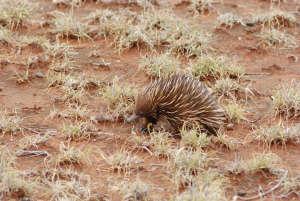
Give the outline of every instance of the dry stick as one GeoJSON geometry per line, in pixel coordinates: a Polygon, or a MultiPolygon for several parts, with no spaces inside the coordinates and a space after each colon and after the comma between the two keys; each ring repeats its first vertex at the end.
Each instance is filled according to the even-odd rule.
{"type": "Polygon", "coordinates": [[[47,151],[39,150],[35,151],[25,150],[21,150],[19,151],[15,154],[19,157],[24,156],[49,156],[49,153],[47,151]]]}
{"type": "Polygon", "coordinates": [[[284,175],[281,178],[277,184],[267,191],[265,192],[260,193],[257,195],[250,197],[243,197],[236,195],[234,196],[232,200],[235,201],[239,200],[237,199],[248,201],[248,200],[252,200],[260,198],[272,192],[278,188],[279,188],[283,181],[286,179],[288,171],[285,171],[284,175]]]}
{"type": "Polygon", "coordinates": [[[26,127],[22,126],[23,129],[27,130],[36,134],[41,135],[41,132],[39,132],[33,129],[26,127]]]}

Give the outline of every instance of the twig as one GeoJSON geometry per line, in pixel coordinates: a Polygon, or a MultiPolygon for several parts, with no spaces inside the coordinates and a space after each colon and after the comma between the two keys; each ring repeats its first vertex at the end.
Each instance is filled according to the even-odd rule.
{"type": "Polygon", "coordinates": [[[286,179],[288,172],[289,171],[285,171],[284,175],[281,178],[277,184],[267,191],[265,192],[261,192],[257,195],[250,197],[243,197],[236,195],[234,196],[232,200],[235,201],[239,200],[237,199],[248,201],[248,200],[252,200],[257,199],[263,197],[272,192],[281,186],[282,182],[286,179]]]}
{"type": "Polygon", "coordinates": [[[16,154],[18,157],[25,156],[49,156],[49,153],[47,151],[39,150],[34,151],[32,150],[33,151],[29,150],[19,150],[19,152],[18,150],[16,154]]]}
{"type": "Polygon", "coordinates": [[[145,149],[152,157],[153,153],[145,146],[141,146],[142,149],[145,149]]]}
{"type": "Polygon", "coordinates": [[[22,126],[23,129],[27,130],[36,134],[41,135],[41,133],[33,129],[26,127],[22,126]]]}

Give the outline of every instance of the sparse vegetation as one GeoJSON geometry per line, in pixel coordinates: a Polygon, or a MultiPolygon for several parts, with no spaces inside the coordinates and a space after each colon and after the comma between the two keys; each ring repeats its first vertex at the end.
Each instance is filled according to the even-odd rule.
{"type": "Polygon", "coordinates": [[[256,14],[253,18],[253,22],[256,23],[261,24],[266,27],[273,27],[277,28],[280,27],[291,26],[295,24],[296,22],[296,17],[292,14],[286,11],[284,11],[277,9],[273,9],[268,12],[264,12],[259,14],[256,14]]]}
{"type": "Polygon", "coordinates": [[[186,150],[182,148],[177,150],[176,150],[172,153],[171,162],[171,167],[173,168],[174,174],[173,178],[176,185],[176,186],[185,185],[191,185],[196,182],[197,178],[195,175],[200,174],[200,172],[205,170],[213,160],[214,159],[210,158],[208,154],[201,151],[198,151],[186,150]]]}
{"type": "Polygon", "coordinates": [[[36,148],[40,145],[42,145],[46,143],[51,136],[47,133],[43,135],[36,135],[26,136],[19,140],[18,144],[20,148],[21,149],[25,149],[36,148]]]}
{"type": "Polygon", "coordinates": [[[108,156],[106,156],[103,152],[102,155],[103,159],[111,166],[112,170],[119,172],[123,172],[129,175],[130,171],[135,170],[141,169],[143,166],[143,160],[142,160],[138,157],[133,155],[128,152],[123,150],[124,151],[117,151],[114,153],[108,156]]]}
{"type": "Polygon", "coordinates": [[[163,54],[155,54],[148,56],[143,57],[140,62],[139,65],[141,69],[144,69],[149,76],[159,77],[168,75],[174,73],[178,72],[180,67],[180,61],[172,56],[170,53],[165,53],[163,54]]]}
{"type": "Polygon", "coordinates": [[[42,174],[41,183],[45,186],[46,194],[53,200],[57,201],[64,200],[69,200],[80,201],[78,200],[89,201],[95,199],[96,194],[92,192],[94,183],[92,183],[90,176],[82,173],[79,173],[72,169],[51,169],[46,171],[42,174]]]}
{"type": "Polygon", "coordinates": [[[281,190],[281,195],[282,193],[283,197],[286,197],[291,194],[296,194],[294,195],[300,196],[300,176],[298,175],[294,175],[296,176],[289,175],[283,182],[281,190]]]}
{"type": "Polygon", "coordinates": [[[281,48],[290,49],[297,48],[298,46],[296,38],[292,35],[285,32],[283,32],[273,28],[269,29],[263,29],[259,35],[259,38],[261,38],[261,40],[260,44],[264,47],[270,47],[281,48]]]}
{"type": "Polygon", "coordinates": [[[208,33],[203,32],[201,28],[195,25],[178,24],[175,30],[179,30],[173,34],[169,39],[170,47],[171,51],[180,54],[188,56],[186,57],[200,56],[207,52],[209,48],[209,44],[211,41],[212,36],[208,33]],[[180,37],[178,39],[178,36],[182,36],[180,37]]]}
{"type": "Polygon", "coordinates": [[[62,130],[63,135],[67,138],[70,139],[76,139],[85,138],[90,138],[91,133],[88,130],[88,125],[87,123],[82,121],[79,121],[73,124],[64,124],[62,130]]]}
{"type": "Polygon", "coordinates": [[[151,195],[150,192],[150,185],[147,184],[143,182],[138,178],[135,181],[131,182],[123,182],[119,185],[118,186],[120,192],[121,192],[123,200],[126,201],[140,201],[138,200],[147,201],[152,201],[151,195]]]}
{"type": "MultiPolygon", "coordinates": [[[[176,201],[279,200],[297,200],[300,196],[300,176],[299,161],[300,131],[299,120],[300,116],[299,51],[299,3],[295,1],[279,0],[237,1],[209,0],[42,0],[0,0],[0,105],[0,200],[99,201],[176,201]],[[151,114],[134,111],[136,93],[152,81],[173,74],[188,74],[206,84],[209,92],[225,112],[226,120],[214,135],[207,131],[205,126],[192,124],[193,120],[184,125],[182,129],[174,128],[175,122],[166,121],[174,113],[188,114],[171,101],[172,111],[163,111],[164,107],[149,106],[151,114]],[[134,120],[133,113],[144,118],[134,120]]],[[[178,95],[177,100],[185,97],[178,95]]]]}
{"type": "Polygon", "coordinates": [[[227,13],[219,15],[217,21],[218,19],[218,25],[219,27],[223,26],[227,28],[231,28],[235,25],[244,25],[244,23],[241,17],[238,16],[232,13],[227,13]]]}
{"type": "Polygon", "coordinates": [[[201,78],[210,77],[216,78],[223,77],[227,77],[238,78],[242,77],[244,73],[244,69],[240,65],[230,62],[229,62],[228,58],[221,56],[216,56],[207,55],[200,57],[196,60],[190,64],[190,70],[193,75],[193,76],[201,78]]]}
{"type": "Polygon", "coordinates": [[[207,146],[211,143],[211,139],[207,134],[202,132],[198,129],[195,128],[191,129],[187,129],[183,128],[181,132],[181,145],[185,147],[198,148],[203,148],[207,146]]]}
{"type": "Polygon", "coordinates": [[[283,115],[287,118],[294,117],[296,117],[300,115],[300,94],[299,90],[300,84],[294,81],[292,81],[292,82],[284,84],[281,85],[278,89],[274,91],[272,98],[273,112],[274,110],[275,115],[283,115]]]}
{"type": "Polygon", "coordinates": [[[206,200],[217,201],[225,201],[227,200],[225,194],[225,189],[224,185],[226,181],[222,175],[220,175],[213,170],[209,170],[204,172],[199,176],[199,178],[198,182],[195,185],[191,186],[186,190],[180,194],[176,196],[173,200],[176,201],[191,201],[189,200],[198,201],[206,200]]]}
{"type": "Polygon", "coordinates": [[[22,130],[21,126],[22,118],[18,116],[18,115],[16,112],[10,113],[6,110],[2,110],[0,114],[0,130],[2,134],[8,134],[6,133],[13,134],[17,133],[17,132],[22,130]]]}
{"type": "Polygon", "coordinates": [[[86,163],[90,163],[89,157],[89,153],[85,150],[86,151],[83,151],[75,147],[70,145],[69,142],[66,146],[64,143],[61,143],[59,147],[59,152],[56,157],[53,158],[53,161],[54,159],[56,165],[62,165],[75,164],[80,165],[86,163]]]}
{"type": "Polygon", "coordinates": [[[256,154],[250,159],[244,162],[244,165],[243,170],[247,172],[252,172],[250,173],[261,171],[269,171],[271,172],[276,170],[276,165],[282,160],[276,154],[272,153],[259,153],[261,154],[256,154]]]}
{"type": "Polygon", "coordinates": [[[124,117],[124,115],[128,114],[133,108],[134,99],[136,92],[135,90],[128,85],[121,85],[117,78],[114,78],[112,85],[106,87],[101,93],[102,96],[106,101],[108,105],[108,112],[116,119],[124,117]]]}
{"type": "Polygon", "coordinates": [[[53,22],[55,27],[53,31],[60,37],[72,38],[79,39],[89,38],[90,40],[90,37],[88,33],[88,27],[86,23],[80,22],[80,20],[75,17],[72,12],[68,13],[57,12],[55,18],[54,22],[53,22]]]}
{"type": "Polygon", "coordinates": [[[61,5],[67,6],[70,7],[78,7],[82,6],[85,1],[83,0],[52,0],[53,3],[58,6],[61,5]]]}
{"type": "Polygon", "coordinates": [[[5,27],[0,26],[0,44],[5,45],[10,45],[14,42],[13,38],[13,34],[10,30],[5,28],[5,27]]]}
{"type": "Polygon", "coordinates": [[[253,154],[252,158],[251,158],[247,160],[237,159],[230,164],[228,168],[229,171],[233,173],[238,174],[242,172],[249,173],[256,173],[262,171],[267,171],[271,173],[275,173],[278,168],[278,166],[281,161],[280,157],[277,155],[271,152],[267,153],[257,153],[253,154]]]}
{"type": "Polygon", "coordinates": [[[281,123],[279,123],[279,124],[268,127],[262,127],[255,131],[254,132],[255,137],[257,140],[261,140],[269,145],[275,143],[287,144],[285,143],[289,141],[291,142],[300,143],[300,136],[299,131],[300,133],[300,127],[299,125],[293,126],[287,127],[289,126],[285,126],[281,123]]]}
{"type": "Polygon", "coordinates": [[[36,188],[35,184],[33,181],[25,180],[25,178],[21,171],[15,168],[15,156],[11,153],[9,152],[7,147],[5,146],[1,146],[0,149],[0,192],[1,190],[0,196],[2,196],[9,193],[11,194],[16,193],[18,193],[23,197],[33,192],[34,188],[36,188]]]}
{"type": "Polygon", "coordinates": [[[191,1],[190,10],[195,14],[204,14],[209,12],[213,7],[213,5],[212,5],[214,1],[212,0],[191,0],[190,3],[191,1]]]}
{"type": "Polygon", "coordinates": [[[30,18],[33,10],[33,4],[26,0],[3,0],[1,1],[0,10],[0,25],[3,25],[8,27],[11,29],[20,28],[18,27],[22,26],[25,21],[30,18]]]}
{"type": "Polygon", "coordinates": [[[43,50],[46,49],[49,44],[49,42],[46,38],[39,36],[29,36],[25,35],[17,38],[17,40],[18,46],[23,47],[30,46],[39,48],[43,50]]]}
{"type": "Polygon", "coordinates": [[[230,150],[234,150],[237,149],[240,144],[242,144],[242,142],[241,142],[237,139],[230,137],[224,134],[218,133],[217,137],[214,139],[214,143],[215,142],[220,145],[225,147],[226,148],[230,150]]]}
{"type": "Polygon", "coordinates": [[[232,123],[239,123],[243,120],[245,120],[245,111],[243,107],[237,103],[233,102],[234,103],[230,103],[224,106],[225,111],[226,115],[228,121],[232,123]]]}
{"type": "Polygon", "coordinates": [[[232,97],[230,98],[235,97],[235,93],[241,90],[241,85],[237,82],[236,81],[229,78],[223,78],[225,79],[221,79],[217,80],[213,88],[216,93],[221,96],[232,97]]]}
{"type": "Polygon", "coordinates": [[[171,152],[171,146],[169,136],[170,138],[170,133],[164,132],[152,132],[150,135],[150,143],[152,146],[153,151],[156,156],[169,156],[171,152]]]}

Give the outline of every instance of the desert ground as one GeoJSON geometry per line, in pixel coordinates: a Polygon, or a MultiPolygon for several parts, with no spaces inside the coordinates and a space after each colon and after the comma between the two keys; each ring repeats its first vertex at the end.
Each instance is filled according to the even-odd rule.
{"type": "Polygon", "coordinates": [[[53,201],[219,201],[257,200],[276,201],[300,200],[300,4],[299,0],[159,0],[155,1],[141,0],[0,0],[0,200],[53,201]],[[173,73],[188,74],[205,83],[215,95],[226,114],[226,122],[216,135],[210,135],[195,128],[190,129],[182,128],[179,138],[158,127],[150,133],[142,133],[140,127],[142,120],[132,123],[125,122],[133,112],[136,95],[153,80],[173,73]]]}

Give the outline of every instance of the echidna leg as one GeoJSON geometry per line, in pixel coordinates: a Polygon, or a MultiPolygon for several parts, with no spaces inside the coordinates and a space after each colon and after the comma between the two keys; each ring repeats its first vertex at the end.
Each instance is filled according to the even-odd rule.
{"type": "Polygon", "coordinates": [[[149,133],[153,131],[153,125],[157,123],[157,120],[156,119],[151,117],[147,117],[146,120],[146,121],[141,129],[141,132],[145,133],[149,133]]]}
{"type": "Polygon", "coordinates": [[[153,131],[153,125],[150,121],[149,123],[141,128],[141,132],[144,133],[149,133],[153,131]]]}
{"type": "Polygon", "coordinates": [[[205,125],[203,125],[205,130],[206,130],[208,134],[215,135],[217,134],[217,129],[211,126],[205,125]]]}

